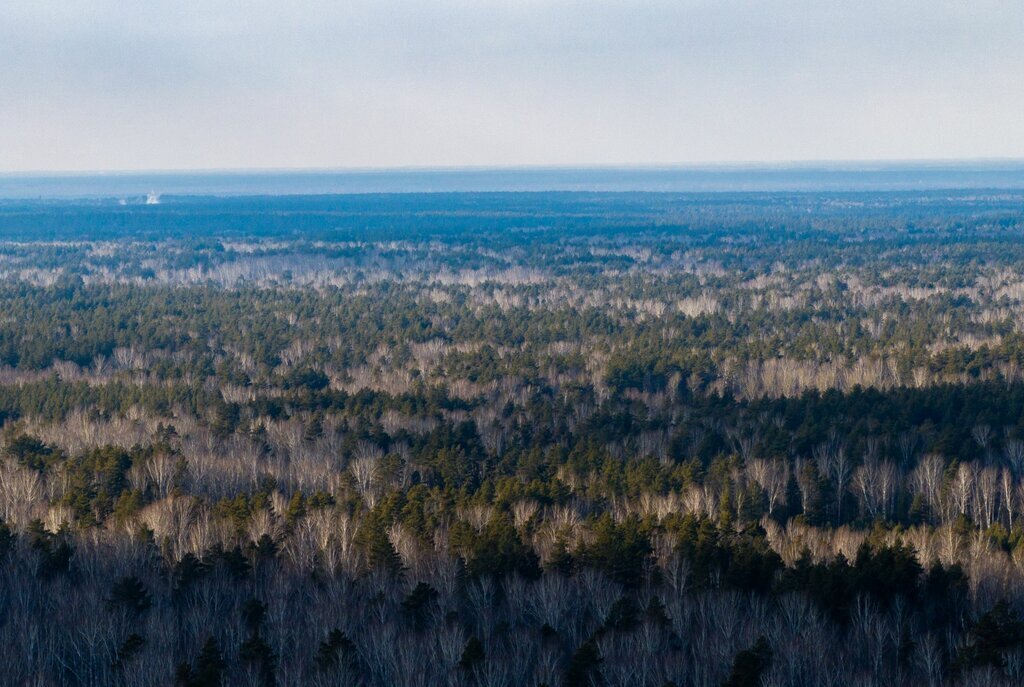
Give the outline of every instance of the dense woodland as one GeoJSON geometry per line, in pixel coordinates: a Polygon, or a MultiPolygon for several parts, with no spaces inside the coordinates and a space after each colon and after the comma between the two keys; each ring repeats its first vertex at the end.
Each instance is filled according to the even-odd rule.
{"type": "Polygon", "coordinates": [[[271,198],[68,201],[0,201],[0,642],[4,685],[244,685],[678,687],[817,685],[1012,685],[1024,676],[1024,193],[969,192],[821,194],[450,194],[271,198]]]}

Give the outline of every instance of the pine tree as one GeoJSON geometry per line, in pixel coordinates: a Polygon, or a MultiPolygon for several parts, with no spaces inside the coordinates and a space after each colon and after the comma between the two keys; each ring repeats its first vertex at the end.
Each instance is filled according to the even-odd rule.
{"type": "Polygon", "coordinates": [[[219,646],[214,638],[210,637],[203,645],[197,658],[195,668],[187,664],[180,664],[176,672],[176,684],[180,687],[220,687],[223,682],[224,673],[227,664],[224,660],[219,646]]]}
{"type": "Polygon", "coordinates": [[[138,615],[147,610],[151,604],[151,597],[141,580],[136,575],[122,578],[114,583],[108,603],[111,608],[122,608],[134,615],[138,615]]]}
{"type": "Polygon", "coordinates": [[[459,666],[465,670],[470,671],[480,665],[485,659],[485,654],[483,644],[474,636],[469,638],[465,646],[460,659],[459,666]]]}
{"type": "Polygon", "coordinates": [[[770,665],[773,653],[766,639],[762,636],[757,641],[753,647],[739,652],[734,659],[732,670],[728,679],[723,683],[723,687],[758,687],[761,683],[761,677],[770,665]]]}

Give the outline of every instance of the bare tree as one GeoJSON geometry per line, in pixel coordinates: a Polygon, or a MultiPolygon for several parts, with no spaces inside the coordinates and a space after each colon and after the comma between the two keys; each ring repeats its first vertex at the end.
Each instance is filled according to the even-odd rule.
{"type": "Polygon", "coordinates": [[[379,463],[384,453],[377,447],[362,441],[357,447],[355,454],[349,465],[350,470],[355,479],[357,488],[369,507],[373,508],[376,502],[377,491],[375,482],[379,463]]]}
{"type": "Polygon", "coordinates": [[[960,463],[950,485],[950,494],[955,512],[968,517],[971,513],[971,507],[975,489],[975,466],[970,463],[960,463]]]}
{"type": "Polygon", "coordinates": [[[827,441],[815,447],[812,454],[822,473],[830,477],[833,483],[836,496],[836,521],[841,520],[842,502],[852,470],[852,464],[848,457],[844,446],[836,435],[832,434],[827,441]]]}
{"type": "Polygon", "coordinates": [[[758,438],[751,428],[741,427],[727,429],[726,434],[735,452],[746,465],[752,459],[754,450],[758,442],[758,438]]]}
{"type": "Polygon", "coordinates": [[[944,462],[941,456],[934,454],[929,454],[922,457],[911,474],[911,486],[917,493],[922,495],[929,508],[931,515],[936,518],[940,513],[942,484],[944,468],[944,462]]]}
{"type": "Polygon", "coordinates": [[[852,487],[861,504],[862,514],[871,520],[878,518],[887,518],[891,512],[898,483],[898,473],[895,465],[888,461],[880,461],[870,455],[865,457],[864,463],[855,470],[852,479],[852,487]]]}
{"type": "Polygon", "coordinates": [[[1013,472],[1009,468],[1003,467],[1000,471],[1000,478],[1001,499],[1003,507],[1006,513],[1008,526],[1011,530],[1014,525],[1017,506],[1018,505],[1016,485],[1013,472]]]}
{"type": "Polygon", "coordinates": [[[750,478],[759,485],[766,495],[769,515],[773,514],[776,507],[785,503],[785,497],[789,476],[789,470],[788,463],[781,459],[768,460],[758,458],[747,462],[747,471],[750,478]]]}
{"type": "Polygon", "coordinates": [[[898,437],[898,443],[902,461],[905,466],[912,464],[919,442],[919,437],[917,433],[913,431],[904,431],[898,437]]]}
{"type": "Polygon", "coordinates": [[[1004,457],[1016,476],[1020,477],[1024,472],[1024,441],[1017,439],[1006,439],[1004,446],[1004,457]]]}
{"type": "Polygon", "coordinates": [[[986,528],[991,527],[998,514],[1000,489],[999,480],[999,471],[994,467],[989,466],[974,471],[975,485],[975,504],[976,520],[986,528]]]}
{"type": "Polygon", "coordinates": [[[943,676],[944,662],[943,651],[936,637],[929,632],[915,642],[918,648],[916,655],[916,662],[929,687],[939,687],[944,684],[943,676]]]}
{"type": "Polygon", "coordinates": [[[984,424],[974,425],[971,433],[974,440],[984,452],[987,452],[993,435],[991,426],[984,424]]]}

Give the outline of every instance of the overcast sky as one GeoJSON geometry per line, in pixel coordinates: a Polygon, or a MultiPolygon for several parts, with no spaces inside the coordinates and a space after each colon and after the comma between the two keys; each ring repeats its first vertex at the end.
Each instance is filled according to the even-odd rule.
{"type": "Polygon", "coordinates": [[[778,0],[657,0],[646,2],[622,0],[279,0],[0,0],[0,171],[239,168],[552,165],[753,161],[1024,157],[1024,3],[1019,0],[778,0]]]}

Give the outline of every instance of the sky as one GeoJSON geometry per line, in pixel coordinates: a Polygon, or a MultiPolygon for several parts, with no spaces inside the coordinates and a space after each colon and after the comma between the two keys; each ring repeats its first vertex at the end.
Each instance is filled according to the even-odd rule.
{"type": "Polygon", "coordinates": [[[491,167],[533,165],[660,165],[735,162],[1024,158],[1024,3],[1019,0],[745,0],[279,0],[0,0],[0,172],[289,168],[491,167]]]}

